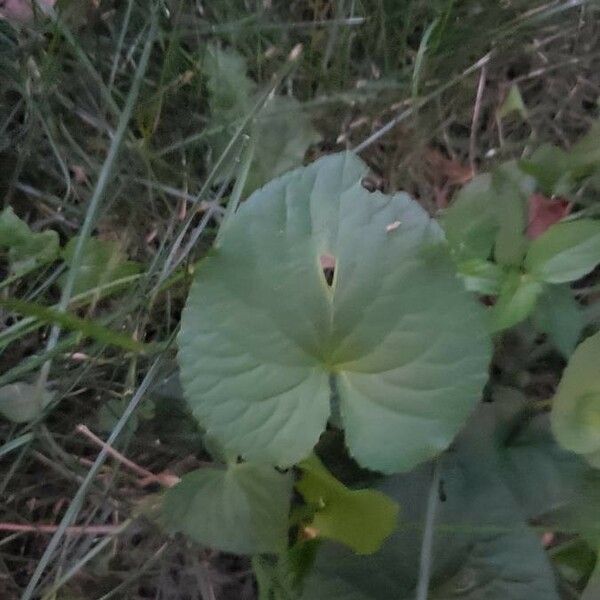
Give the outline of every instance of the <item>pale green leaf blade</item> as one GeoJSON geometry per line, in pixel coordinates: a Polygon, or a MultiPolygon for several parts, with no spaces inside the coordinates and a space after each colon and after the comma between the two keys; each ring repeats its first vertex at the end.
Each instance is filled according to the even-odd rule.
{"type": "Polygon", "coordinates": [[[520,168],[525,172],[534,177],[544,194],[550,197],[556,195],[567,195],[572,191],[573,181],[570,166],[570,159],[568,154],[563,150],[555,146],[545,144],[536,149],[530,157],[519,162],[520,168]]]}
{"type": "Polygon", "coordinates": [[[458,262],[473,259],[487,260],[490,256],[498,228],[498,223],[494,206],[495,198],[492,186],[492,180],[490,174],[483,174],[477,176],[457,193],[449,208],[444,212],[441,221],[449,244],[458,262]]]}
{"type": "Polygon", "coordinates": [[[204,58],[203,69],[206,79],[207,88],[209,92],[209,102],[211,113],[238,118],[242,117],[245,112],[249,111],[252,104],[252,96],[256,90],[256,84],[246,75],[247,67],[246,62],[243,56],[233,49],[223,49],[215,45],[209,45],[204,58]]]}
{"type": "MultiPolygon", "coordinates": [[[[85,244],[80,264],[74,281],[73,295],[81,294],[87,291],[136,274],[140,271],[140,264],[128,260],[118,242],[89,237],[85,244]]],[[[78,238],[74,237],[69,240],[62,253],[65,263],[70,266],[78,238]]],[[[63,285],[67,277],[63,276],[59,281],[63,285]]]]}
{"type": "Polygon", "coordinates": [[[513,84],[498,111],[498,117],[504,118],[515,112],[519,114],[523,119],[527,119],[527,109],[524,102],[519,88],[517,84],[513,84]]]}
{"type": "Polygon", "coordinates": [[[593,455],[600,452],[600,332],[586,339],[578,346],[571,358],[564,372],[552,404],[552,426],[557,439],[564,447],[574,452],[587,455],[593,455]]]}
{"type": "Polygon", "coordinates": [[[44,409],[52,400],[54,394],[48,390],[40,389],[36,385],[23,382],[19,382],[10,384],[0,387],[0,414],[9,420],[18,423],[26,423],[34,420],[42,415],[44,409]]]}
{"type": "Polygon", "coordinates": [[[600,222],[589,219],[582,219],[577,221],[559,223],[552,226],[543,234],[532,242],[525,259],[525,267],[534,276],[545,282],[558,284],[577,280],[592,271],[600,261],[600,222]]]}
{"type": "Polygon", "coordinates": [[[458,274],[463,278],[466,289],[472,292],[487,295],[495,295],[499,293],[504,275],[503,269],[498,265],[492,262],[475,258],[458,263],[458,274]]]}
{"type": "Polygon", "coordinates": [[[278,553],[286,547],[292,483],[291,474],[282,474],[270,467],[243,463],[230,465],[225,469],[207,467],[185,475],[180,483],[166,492],[162,509],[162,522],[169,531],[181,531],[198,543],[232,553],[243,554],[278,553]]]}
{"type": "Polygon", "coordinates": [[[310,118],[296,99],[290,96],[273,96],[267,100],[257,117],[252,133],[256,147],[254,158],[245,187],[245,192],[249,193],[255,190],[272,178],[302,164],[307,150],[310,146],[320,141],[321,137],[312,124],[310,118]]]}
{"type": "Polygon", "coordinates": [[[495,242],[494,255],[497,262],[503,265],[519,266],[527,248],[527,241],[525,234],[527,223],[526,210],[527,198],[535,190],[532,178],[519,169],[515,162],[509,162],[497,168],[492,175],[492,186],[494,193],[494,208],[499,227],[495,242]]]}
{"type": "Polygon", "coordinates": [[[582,310],[568,284],[558,286],[547,286],[541,294],[536,308],[533,314],[533,320],[537,329],[547,335],[555,347],[567,358],[573,353],[583,330],[585,324],[582,310]]]}
{"type": "Polygon", "coordinates": [[[311,525],[314,535],[338,541],[346,545],[359,554],[371,554],[379,549],[384,540],[390,535],[395,528],[399,509],[397,504],[384,494],[376,490],[351,490],[332,476],[314,454],[300,464],[303,475],[296,484],[296,488],[304,498],[305,502],[316,507],[311,525]]]}
{"type": "Polygon", "coordinates": [[[528,275],[513,271],[506,274],[501,286],[500,292],[495,304],[490,310],[490,321],[491,331],[495,333],[511,327],[526,319],[535,309],[538,298],[543,290],[542,284],[528,275]]]}
{"type": "Polygon", "coordinates": [[[198,419],[230,450],[252,459],[288,466],[308,455],[329,417],[329,376],[335,375],[350,452],[363,464],[384,471],[404,470],[446,448],[470,412],[485,382],[490,349],[480,307],[464,290],[444,252],[430,247],[442,237],[439,229],[418,204],[402,193],[390,197],[367,191],[360,183],[368,168],[350,153],[326,157],[305,168],[290,172],[254,194],[231,220],[218,249],[199,269],[183,314],[179,358],[186,397],[198,419]],[[329,287],[322,270],[323,260],[335,262],[334,282],[329,287]]]}
{"type": "Polygon", "coordinates": [[[54,231],[50,230],[38,233],[34,233],[27,224],[16,216],[12,208],[8,206],[0,214],[0,248],[8,249],[8,254],[10,270],[14,275],[22,275],[33,269],[56,259],[59,251],[59,241],[58,234],[54,231]]]}

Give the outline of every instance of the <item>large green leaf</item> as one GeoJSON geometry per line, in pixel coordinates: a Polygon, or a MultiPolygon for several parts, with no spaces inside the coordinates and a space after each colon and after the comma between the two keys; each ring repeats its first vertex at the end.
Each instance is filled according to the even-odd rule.
{"type": "Polygon", "coordinates": [[[9,268],[12,274],[22,275],[36,267],[55,260],[59,250],[59,241],[58,234],[54,231],[50,230],[39,233],[32,232],[28,225],[16,216],[13,210],[9,205],[0,214],[0,248],[8,249],[9,268]]]}
{"type": "Polygon", "coordinates": [[[567,365],[552,404],[552,422],[554,432],[558,440],[564,447],[577,453],[585,455],[600,468],[600,332],[587,339],[578,346],[567,365]]]}
{"type": "Polygon", "coordinates": [[[594,269],[600,261],[600,221],[588,219],[583,219],[576,221],[559,223],[552,226],[543,234],[532,242],[525,258],[525,267],[533,275],[543,281],[551,283],[565,283],[579,279],[594,269]]]}
{"type": "MultiPolygon", "coordinates": [[[[482,404],[457,441],[455,450],[442,457],[441,470],[443,498],[438,502],[432,558],[432,578],[428,598],[435,600],[463,599],[468,600],[558,600],[552,569],[537,536],[527,525],[526,517],[536,518],[554,508],[572,500],[578,492],[583,468],[575,456],[560,450],[549,438],[547,424],[534,419],[531,425],[515,437],[511,425],[514,415],[514,402],[498,401],[493,404],[482,404]]],[[[424,514],[431,481],[431,467],[425,464],[412,473],[388,478],[378,487],[403,505],[403,516],[398,529],[377,554],[358,558],[340,545],[326,543],[319,552],[314,572],[306,581],[303,598],[314,600],[363,600],[414,599],[417,580],[424,514]]]]}
{"type": "Polygon", "coordinates": [[[282,474],[270,467],[243,463],[230,465],[226,468],[204,468],[185,475],[180,483],[166,492],[162,509],[162,522],[170,531],[181,531],[197,542],[224,551],[241,554],[276,553],[282,551],[287,545],[287,536],[292,483],[291,474],[282,474]]]}
{"type": "Polygon", "coordinates": [[[288,466],[306,457],[317,441],[330,415],[330,378],[338,393],[340,410],[349,449],[361,464],[386,472],[406,470],[446,448],[471,411],[486,380],[490,349],[480,306],[464,290],[442,248],[432,246],[442,237],[439,229],[418,204],[402,193],[391,196],[368,192],[360,183],[368,168],[352,154],[331,155],[271,182],[244,203],[224,232],[221,246],[199,267],[182,318],[179,357],[182,381],[188,402],[201,423],[230,450],[252,460],[288,466]],[[330,287],[321,267],[335,263],[335,273],[330,287]]]}
{"type": "Polygon", "coordinates": [[[389,536],[395,528],[399,509],[397,504],[381,492],[369,489],[353,490],[348,488],[330,474],[314,454],[299,465],[303,474],[295,486],[307,503],[315,508],[311,524],[315,536],[331,539],[342,542],[359,554],[370,554],[378,550],[385,538],[389,536]]]}

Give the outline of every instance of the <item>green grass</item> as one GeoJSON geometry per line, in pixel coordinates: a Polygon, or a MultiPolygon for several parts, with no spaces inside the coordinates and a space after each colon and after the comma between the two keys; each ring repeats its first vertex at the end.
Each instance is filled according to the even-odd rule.
{"type": "MultiPolygon", "coordinates": [[[[173,370],[175,351],[172,343],[194,265],[213,244],[228,204],[244,198],[242,186],[233,182],[249,169],[247,127],[262,100],[242,118],[222,157],[209,155],[206,144],[211,120],[203,64],[209,43],[238,50],[259,88],[296,96],[323,138],[306,157],[357,146],[387,189],[407,189],[433,212],[445,175],[425,160],[432,148],[458,164],[485,170],[497,161],[524,155],[547,140],[568,148],[597,119],[600,90],[600,12],[595,2],[482,2],[453,0],[315,0],[300,2],[227,0],[223,2],[103,0],[97,10],[90,3],[62,2],[58,17],[15,28],[0,21],[0,198],[36,231],[52,228],[58,232],[63,246],[76,235],[81,236],[65,286],[56,285],[65,272],[60,260],[0,285],[0,382],[46,382],[56,393],[54,404],[34,423],[18,426],[0,420],[0,522],[21,524],[56,523],[60,527],[53,535],[9,534],[0,539],[0,598],[160,598],[215,597],[253,598],[252,578],[244,561],[206,551],[190,551],[184,540],[168,539],[151,519],[134,520],[153,490],[137,486],[135,477],[74,430],[82,422],[98,433],[98,410],[113,399],[122,403],[122,418],[103,437],[122,453],[153,472],[189,470],[200,459],[197,430],[178,404],[147,392],[173,370]],[[89,236],[118,241],[125,253],[142,267],[125,288],[111,290],[109,281],[83,295],[72,295],[86,240],[89,236]],[[499,125],[495,115],[513,82],[517,82],[529,112],[526,123],[513,115],[499,125]],[[70,532],[68,527],[87,524],[115,524],[115,539],[70,532]],[[125,425],[130,415],[153,402],[155,417],[140,418],[136,432],[125,425]],[[300,43],[300,58],[292,64],[287,56],[300,43]],[[136,522],[124,532],[118,526],[129,518],[136,522]]],[[[0,278],[8,277],[5,262],[0,263],[0,278]]]]}

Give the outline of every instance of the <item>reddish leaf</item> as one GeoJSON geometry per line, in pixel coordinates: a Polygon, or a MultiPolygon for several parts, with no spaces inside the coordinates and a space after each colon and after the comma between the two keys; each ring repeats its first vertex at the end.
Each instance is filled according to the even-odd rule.
{"type": "Polygon", "coordinates": [[[528,203],[529,207],[528,210],[529,214],[527,230],[527,235],[529,239],[535,239],[541,235],[552,225],[560,221],[571,212],[571,203],[563,198],[550,199],[539,193],[534,193],[529,198],[528,203]]]}

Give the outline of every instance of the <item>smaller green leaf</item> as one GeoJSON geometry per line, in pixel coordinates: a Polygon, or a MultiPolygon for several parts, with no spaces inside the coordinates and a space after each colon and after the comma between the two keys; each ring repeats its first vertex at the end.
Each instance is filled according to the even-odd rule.
{"type": "Polygon", "coordinates": [[[568,154],[563,150],[555,146],[546,144],[540,147],[527,159],[521,160],[519,163],[520,168],[526,173],[535,178],[539,188],[543,191],[546,196],[561,195],[568,195],[572,190],[573,184],[572,175],[570,171],[570,160],[568,154]]]}
{"type": "Polygon", "coordinates": [[[576,221],[558,223],[552,226],[543,234],[532,242],[525,259],[525,267],[527,271],[539,279],[549,283],[565,283],[579,279],[593,270],[600,261],[600,221],[588,219],[583,219],[576,221]]]}
{"type": "Polygon", "coordinates": [[[166,492],[162,509],[162,523],[172,532],[181,531],[198,543],[232,553],[242,554],[279,553],[287,546],[287,538],[290,502],[292,489],[292,480],[290,474],[282,474],[271,467],[242,463],[230,464],[225,470],[214,467],[201,469],[185,475],[180,483],[166,492]]]}
{"type": "Polygon", "coordinates": [[[584,327],[583,313],[568,284],[558,286],[545,286],[533,315],[533,321],[537,329],[547,335],[554,346],[567,358],[573,353],[584,327]]]}
{"type": "MultiPolygon", "coordinates": [[[[92,289],[136,274],[140,272],[140,264],[128,260],[119,243],[95,238],[91,238],[86,241],[82,256],[74,282],[73,295],[77,295],[92,289]]],[[[74,237],[67,244],[63,250],[62,257],[70,268],[78,238],[74,237]]],[[[66,273],[59,281],[60,285],[64,285],[66,278],[66,273]]]]}
{"type": "MultiPolygon", "coordinates": [[[[115,398],[103,403],[99,409],[96,417],[97,421],[98,429],[103,432],[111,432],[119,420],[129,404],[129,398],[125,397],[121,398],[115,398]]],[[[141,420],[151,420],[154,416],[154,403],[149,399],[144,401],[128,420],[125,428],[129,433],[134,433],[137,429],[141,420]]]]}
{"type": "Polygon", "coordinates": [[[527,318],[534,310],[539,296],[543,289],[543,285],[530,276],[516,271],[511,271],[506,274],[496,303],[490,310],[490,321],[491,331],[495,333],[513,326],[527,318]]]}
{"type": "Polygon", "coordinates": [[[0,387],[0,414],[9,420],[18,423],[26,423],[35,420],[41,415],[45,407],[52,401],[54,394],[47,390],[40,390],[36,385],[23,382],[18,382],[0,387]]]}
{"type": "Polygon", "coordinates": [[[588,456],[592,464],[597,464],[600,453],[600,378],[599,374],[600,356],[600,332],[580,343],[567,365],[553,401],[552,410],[552,422],[553,430],[560,444],[571,451],[588,456]]]}
{"type": "Polygon", "coordinates": [[[492,186],[494,194],[494,207],[499,228],[495,241],[494,254],[496,261],[502,265],[516,266],[520,265],[528,244],[525,234],[527,224],[526,209],[528,196],[533,192],[535,187],[532,178],[519,169],[515,162],[509,162],[498,167],[492,174],[492,186]]]}
{"type": "Polygon", "coordinates": [[[476,177],[458,192],[450,207],[444,213],[441,220],[448,242],[457,261],[459,262],[475,258],[485,260],[490,257],[498,227],[497,219],[494,209],[494,196],[491,185],[491,175],[484,174],[476,177]]]}
{"type": "MultiPolygon", "coordinates": [[[[302,109],[301,103],[291,96],[271,95],[247,129],[256,147],[244,189],[246,196],[271,179],[294,167],[301,165],[308,147],[322,138],[314,128],[309,117],[302,109]]],[[[216,131],[207,137],[214,161],[224,152],[232,136],[259,100],[256,83],[248,77],[246,62],[243,56],[234,49],[222,49],[214,45],[209,47],[204,64],[204,71],[206,75],[211,119],[208,129],[216,131]]],[[[227,173],[223,169],[218,176],[222,177],[227,173]]]]}
{"type": "Polygon", "coordinates": [[[527,119],[527,110],[522,97],[521,93],[517,84],[513,84],[510,89],[504,101],[498,111],[498,117],[504,118],[516,112],[524,119],[527,119]]]}
{"type": "Polygon", "coordinates": [[[8,255],[10,272],[15,275],[22,275],[41,265],[51,262],[58,256],[59,248],[59,241],[58,234],[51,230],[38,233],[32,232],[28,225],[16,216],[12,208],[9,206],[0,213],[0,247],[8,249],[8,255]]]}
{"type": "Polygon", "coordinates": [[[494,295],[499,294],[504,273],[501,267],[492,262],[480,259],[471,259],[458,264],[458,269],[459,275],[464,279],[466,289],[473,292],[486,295],[494,295]]]}
{"type": "Polygon", "coordinates": [[[367,489],[363,490],[351,490],[333,477],[316,456],[313,455],[299,464],[304,474],[295,486],[306,502],[315,506],[316,510],[311,525],[317,536],[339,541],[351,548],[358,554],[371,554],[377,551],[385,540],[395,528],[399,510],[398,505],[382,492],[367,489]]]}
{"type": "Polygon", "coordinates": [[[234,114],[238,116],[250,110],[252,103],[252,96],[255,92],[256,84],[246,75],[247,67],[245,59],[242,55],[233,49],[222,49],[214,45],[209,45],[204,59],[203,70],[206,77],[206,83],[209,94],[209,106],[212,114],[230,115],[234,114]]]}

